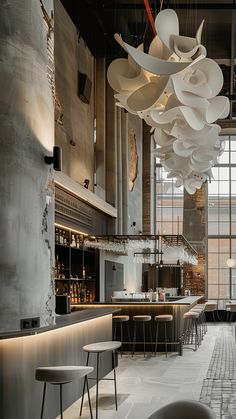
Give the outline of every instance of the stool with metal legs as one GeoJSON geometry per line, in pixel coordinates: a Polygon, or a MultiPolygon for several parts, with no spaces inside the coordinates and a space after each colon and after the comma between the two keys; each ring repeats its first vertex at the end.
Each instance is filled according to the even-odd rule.
{"type": "Polygon", "coordinates": [[[217,311],[218,304],[217,306],[217,301],[213,300],[211,300],[205,303],[205,312],[211,312],[212,314],[212,318],[214,322],[216,322],[215,313],[216,309],[217,311]]]}
{"type": "Polygon", "coordinates": [[[203,310],[202,312],[202,316],[201,314],[202,317],[203,327],[203,334],[205,335],[207,331],[207,325],[206,320],[205,309],[206,303],[201,303],[203,304],[198,304],[195,306],[194,307],[198,308],[196,309],[201,308],[203,310]]]}
{"type": "Polygon", "coordinates": [[[195,348],[194,350],[196,351],[200,343],[200,338],[198,330],[198,319],[200,314],[196,312],[189,312],[191,311],[184,313],[184,317],[183,315],[184,320],[183,339],[183,343],[188,345],[193,344],[194,344],[195,348]]]}
{"type": "Polygon", "coordinates": [[[131,345],[130,332],[129,323],[129,319],[130,319],[129,315],[116,315],[118,316],[113,316],[113,320],[114,330],[113,339],[116,340],[118,332],[117,333],[118,325],[120,326],[119,329],[120,336],[119,337],[122,344],[121,347],[121,355],[122,357],[123,349],[122,351],[123,341],[123,334],[124,330],[123,329],[123,324],[126,324],[127,328],[127,335],[129,343],[129,345],[131,345]]]}
{"type": "Polygon", "coordinates": [[[141,324],[142,326],[142,335],[143,341],[140,343],[143,343],[144,347],[144,356],[145,358],[146,348],[146,338],[145,325],[148,324],[149,324],[149,330],[151,342],[151,344],[153,343],[152,338],[151,323],[151,316],[149,315],[135,315],[134,317],[133,315],[134,327],[133,346],[132,354],[134,354],[135,350],[135,346],[137,343],[136,339],[137,331],[137,324],[141,324]]]}
{"type": "Polygon", "coordinates": [[[48,383],[60,386],[60,413],[61,419],[63,419],[62,392],[62,386],[78,378],[84,378],[84,391],[87,386],[87,390],[90,412],[90,418],[93,419],[90,397],[88,383],[87,375],[93,371],[93,367],[85,366],[53,366],[51,367],[39,367],[36,369],[35,376],[36,380],[44,382],[43,394],[41,410],[41,419],[43,419],[44,406],[46,391],[46,384],[48,383]]]}
{"type": "MultiPolygon", "coordinates": [[[[96,377],[94,378],[89,378],[91,379],[95,379],[96,381],[96,419],[98,419],[98,396],[99,374],[99,367],[100,355],[105,352],[111,351],[112,353],[112,359],[114,378],[103,378],[100,380],[113,380],[114,382],[115,396],[115,402],[116,410],[118,409],[117,400],[116,374],[115,367],[115,350],[121,347],[121,342],[117,341],[104,341],[106,342],[101,342],[89,344],[83,347],[83,351],[87,352],[87,357],[86,366],[88,366],[89,362],[90,353],[92,353],[96,354],[96,377]]],[[[86,382],[84,381],[83,391],[81,404],[80,411],[80,415],[81,417],[83,407],[84,395],[86,382]]]]}
{"type": "Polygon", "coordinates": [[[204,321],[203,314],[204,312],[202,308],[197,308],[195,305],[193,308],[189,310],[189,313],[195,313],[199,314],[199,316],[197,320],[197,323],[200,331],[199,336],[200,334],[199,345],[203,339],[204,335],[204,332],[203,327],[204,321]]]}
{"type": "Polygon", "coordinates": [[[159,315],[155,316],[156,325],[156,329],[155,348],[155,357],[157,352],[158,336],[159,328],[159,324],[163,324],[164,326],[164,336],[165,348],[166,358],[167,356],[167,324],[173,321],[173,315],[167,314],[163,315],[159,315]]]}
{"type": "MultiPolygon", "coordinates": [[[[229,320],[230,324],[231,324],[234,314],[232,314],[236,312],[236,304],[234,303],[226,303],[226,308],[227,314],[230,314],[229,320]]],[[[228,318],[227,319],[228,321],[228,318]]]]}

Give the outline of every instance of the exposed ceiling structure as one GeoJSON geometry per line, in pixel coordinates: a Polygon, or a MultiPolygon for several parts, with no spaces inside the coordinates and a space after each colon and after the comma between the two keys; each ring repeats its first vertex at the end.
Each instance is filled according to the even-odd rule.
{"type": "MultiPolygon", "coordinates": [[[[144,40],[153,36],[148,20],[144,2],[143,0],[84,0],[80,2],[76,0],[61,0],[84,39],[94,55],[119,55],[120,51],[113,39],[114,32],[120,33],[125,40],[129,43],[133,41],[134,46],[144,40]]],[[[162,8],[172,8],[178,13],[180,22],[181,33],[185,32],[187,36],[192,36],[203,19],[207,20],[207,27],[203,30],[204,44],[208,43],[208,56],[217,59],[230,59],[230,54],[231,24],[233,16],[233,11],[236,10],[236,4],[235,0],[165,0],[161,2],[158,0],[150,0],[149,3],[154,15],[160,10],[160,3],[162,3],[162,8]]]]}
{"type": "MultiPolygon", "coordinates": [[[[145,46],[149,45],[154,36],[147,15],[143,0],[85,0],[81,1],[73,0],[61,0],[64,6],[71,17],[79,32],[95,57],[102,56],[106,56],[108,63],[115,58],[125,56],[124,52],[114,39],[114,33],[120,33],[124,41],[136,47],[143,42],[145,46]]],[[[222,93],[228,96],[232,101],[231,111],[229,119],[236,117],[236,78],[235,74],[236,48],[236,0],[148,0],[154,16],[160,11],[160,3],[163,8],[173,8],[177,13],[179,18],[181,34],[188,36],[194,36],[199,25],[203,19],[206,21],[203,31],[203,43],[207,49],[207,56],[217,61],[221,66],[224,74],[225,84],[222,93]]]]}

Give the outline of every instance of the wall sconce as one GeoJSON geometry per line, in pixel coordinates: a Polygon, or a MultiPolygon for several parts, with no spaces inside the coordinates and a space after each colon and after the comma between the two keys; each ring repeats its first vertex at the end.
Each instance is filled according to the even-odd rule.
{"type": "Polygon", "coordinates": [[[53,156],[46,156],[45,155],[44,160],[48,165],[53,164],[53,167],[55,171],[61,171],[62,169],[62,151],[61,147],[57,146],[54,146],[53,149],[53,156]]]}
{"type": "Polygon", "coordinates": [[[83,186],[87,189],[88,189],[89,183],[90,182],[89,179],[84,179],[84,185],[83,186]]]}
{"type": "Polygon", "coordinates": [[[115,262],[112,267],[112,271],[116,271],[117,270],[115,262]]]}

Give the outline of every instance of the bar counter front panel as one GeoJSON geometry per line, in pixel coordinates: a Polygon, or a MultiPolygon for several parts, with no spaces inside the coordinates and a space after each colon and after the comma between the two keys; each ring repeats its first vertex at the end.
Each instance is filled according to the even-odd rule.
{"type": "MultiPolygon", "coordinates": [[[[132,316],[137,315],[152,315],[152,333],[153,341],[155,337],[156,325],[154,319],[156,315],[169,314],[173,315],[173,322],[170,329],[169,340],[178,343],[183,331],[183,314],[188,311],[201,300],[202,296],[190,296],[188,297],[184,297],[173,301],[165,302],[116,302],[108,303],[110,302],[100,303],[83,303],[72,305],[72,311],[82,310],[90,308],[104,308],[106,307],[112,309],[119,308],[120,312],[117,314],[130,315],[130,324],[131,340],[133,336],[133,325],[132,316]]],[[[180,352],[180,348],[179,345],[171,345],[169,348],[170,351],[175,351],[180,352]]],[[[160,329],[159,341],[163,341],[162,328],[160,329]]],[[[143,345],[137,345],[137,350],[143,351],[143,345]]],[[[152,351],[154,346],[149,344],[147,350],[152,351]]],[[[128,345],[123,345],[124,349],[130,350],[128,345]]],[[[164,349],[160,344],[157,349],[162,350],[164,349]]],[[[147,329],[147,340],[149,340],[149,332],[147,329]]]]}
{"type": "MultiPolygon", "coordinates": [[[[86,355],[82,349],[84,345],[95,342],[112,340],[112,314],[120,310],[102,307],[104,309],[86,310],[82,313],[73,313],[58,317],[55,325],[45,328],[28,331],[4,333],[0,334],[0,387],[1,391],[0,406],[0,419],[31,419],[40,417],[40,413],[43,383],[35,381],[35,369],[40,366],[73,365],[86,365],[86,355]]],[[[45,406],[44,419],[51,419],[59,415],[59,386],[48,385],[45,406]]],[[[83,381],[76,380],[63,386],[63,408],[68,407],[81,396],[83,381]]],[[[112,368],[111,353],[106,353],[101,359],[101,376],[106,375],[112,368]]],[[[91,356],[91,365],[95,366],[93,358],[91,356]]],[[[92,380],[89,385],[95,385],[92,380]]]]}

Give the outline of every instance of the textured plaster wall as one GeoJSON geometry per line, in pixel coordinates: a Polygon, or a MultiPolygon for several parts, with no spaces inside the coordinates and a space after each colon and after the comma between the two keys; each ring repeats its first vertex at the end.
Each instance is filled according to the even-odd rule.
{"type": "Polygon", "coordinates": [[[93,192],[94,154],[93,125],[94,125],[94,59],[59,0],[55,0],[55,71],[56,91],[60,103],[63,116],[61,125],[56,124],[55,135],[55,143],[63,148],[63,172],[82,185],[85,179],[90,179],[89,188],[93,192]],[[89,104],[83,103],[78,96],[78,71],[86,74],[92,82],[91,95],[89,104]]]}
{"type": "MultiPolygon", "coordinates": [[[[0,152],[1,156],[0,177],[0,331],[20,329],[20,318],[40,316],[42,326],[51,323],[53,319],[51,268],[53,253],[53,205],[50,168],[44,163],[44,155],[52,152],[54,133],[54,112],[52,94],[47,75],[48,56],[47,43],[47,27],[45,23],[39,1],[25,0],[4,1],[0,1],[0,78],[1,82],[0,99],[0,152]]],[[[53,6],[52,1],[43,1],[49,14],[53,6]]]]}

